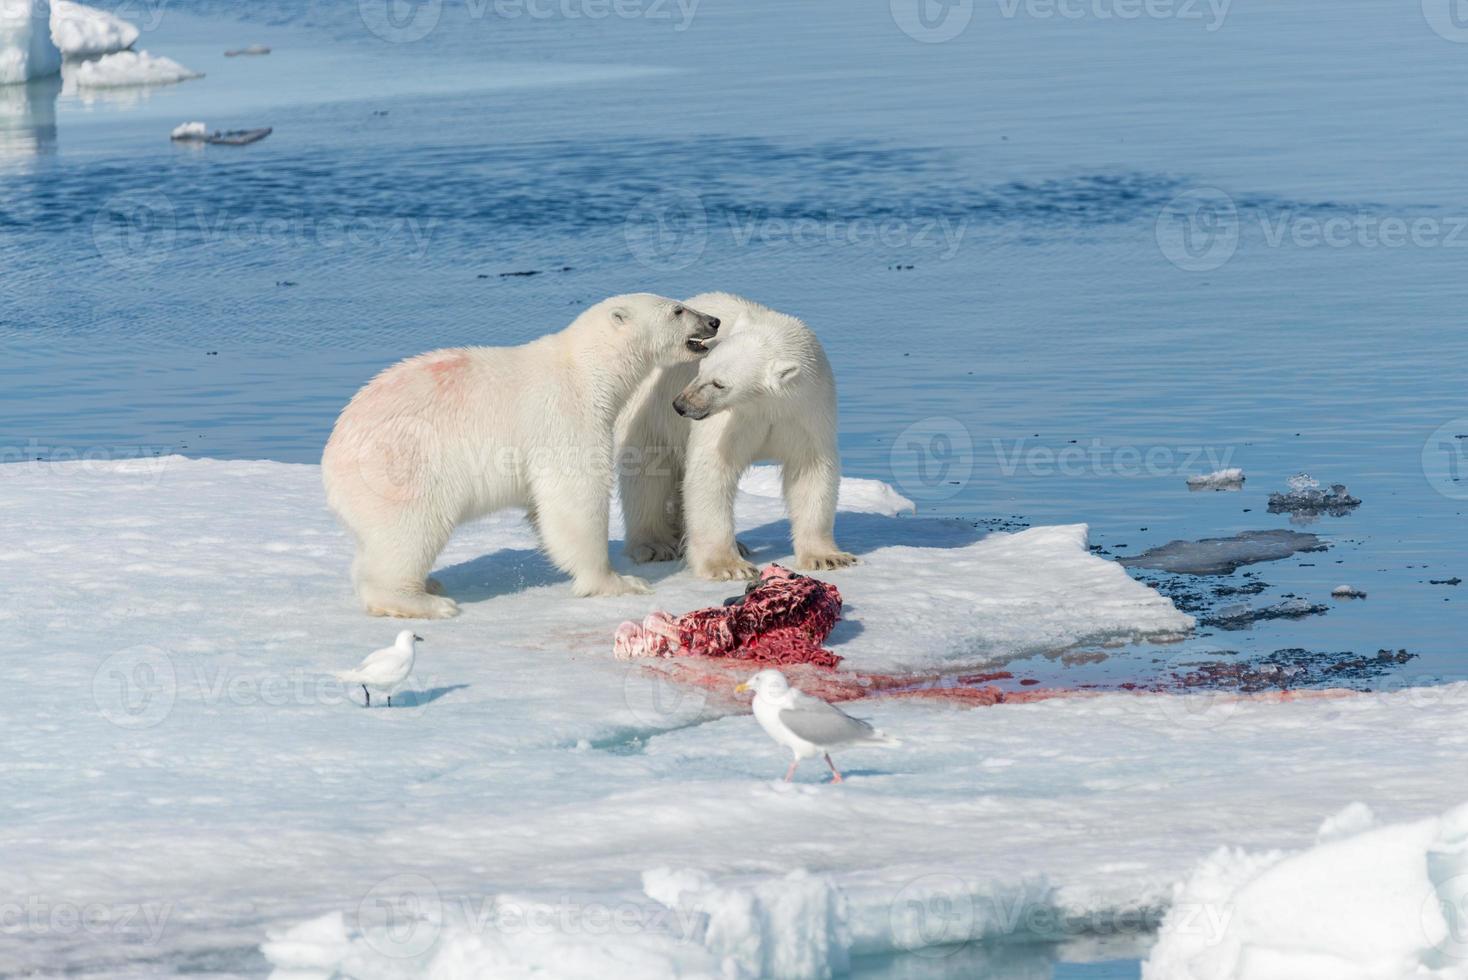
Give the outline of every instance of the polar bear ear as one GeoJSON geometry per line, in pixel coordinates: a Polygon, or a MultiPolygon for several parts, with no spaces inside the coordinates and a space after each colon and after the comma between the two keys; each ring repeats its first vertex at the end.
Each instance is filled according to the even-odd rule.
{"type": "Polygon", "coordinates": [[[631,319],[631,311],[624,307],[617,307],[611,310],[610,315],[614,325],[621,326],[627,324],[631,319]]]}
{"type": "Polygon", "coordinates": [[[791,360],[782,360],[774,362],[770,365],[768,377],[770,387],[777,390],[787,385],[797,377],[800,371],[800,366],[798,362],[791,360]]]}

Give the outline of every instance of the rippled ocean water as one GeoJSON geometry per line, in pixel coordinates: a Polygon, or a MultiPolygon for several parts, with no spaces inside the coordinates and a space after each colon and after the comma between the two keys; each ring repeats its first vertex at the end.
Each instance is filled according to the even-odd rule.
{"type": "Polygon", "coordinates": [[[165,452],[315,462],[338,408],[375,370],[405,355],[444,345],[515,343],[560,326],[579,308],[611,292],[734,290],[803,316],[821,335],[839,374],[845,471],[892,481],[931,514],[993,526],[1084,521],[1106,555],[1125,556],[1168,541],[1290,527],[1319,533],[1331,547],[1207,582],[1151,578],[1209,615],[1303,598],[1328,612],[1201,634],[1179,645],[1081,652],[1011,664],[1015,676],[1055,683],[1171,683],[1201,663],[1252,663],[1291,649],[1299,662],[1406,649],[1416,658],[1360,686],[1468,678],[1461,587],[1441,584],[1468,573],[1462,544],[1468,355],[1468,186],[1458,94],[1468,76],[1468,47],[1433,6],[1272,2],[1155,5],[1136,17],[1119,1],[927,4],[793,5],[772,0],[628,3],[603,17],[596,3],[174,2],[118,10],[146,29],[140,45],[208,74],[181,86],[87,97],[55,82],[0,93],[0,350],[9,369],[0,397],[0,451],[5,459],[165,452]],[[1266,496],[1300,471],[1349,486],[1362,507],[1303,527],[1266,511],[1266,496]],[[219,128],[274,126],[267,141],[244,148],[172,146],[167,132],[193,118],[219,128]],[[1241,493],[1189,493],[1184,477],[1227,465],[1247,471],[1241,493]],[[269,43],[268,58],[223,58],[224,49],[269,43]],[[1340,583],[1368,592],[1365,601],[1328,598],[1340,583]]]}

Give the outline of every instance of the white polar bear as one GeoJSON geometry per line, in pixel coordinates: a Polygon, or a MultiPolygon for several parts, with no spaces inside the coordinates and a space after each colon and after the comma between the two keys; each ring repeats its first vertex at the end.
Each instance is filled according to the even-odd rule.
{"type": "Polygon", "coordinates": [[[837,439],[837,408],[834,376],[820,342],[800,320],[728,293],[707,293],[689,300],[688,305],[718,317],[724,327],[703,362],[666,367],[647,378],[618,421],[622,505],[627,528],[625,552],[637,562],[672,560],[685,548],[689,565],[699,576],[714,579],[754,578],[758,570],[742,557],[734,535],[734,501],[740,476],[754,461],[768,459],[780,462],[797,566],[811,571],[855,564],[855,557],[838,549],[832,533],[840,479],[837,439]]]}
{"type": "Polygon", "coordinates": [[[525,506],[553,563],[571,576],[577,596],[650,592],[644,580],[614,573],[608,555],[608,509],[613,477],[613,425],[624,404],[653,369],[702,357],[720,321],[674,300],[647,294],[612,297],[588,309],[564,330],[518,347],[445,349],[417,356],[388,368],[363,387],[340,414],[322,457],[327,503],[357,539],[352,574],[358,596],[369,614],[438,619],[457,614],[456,605],[426,576],[456,525],[504,508],[525,506]]]}

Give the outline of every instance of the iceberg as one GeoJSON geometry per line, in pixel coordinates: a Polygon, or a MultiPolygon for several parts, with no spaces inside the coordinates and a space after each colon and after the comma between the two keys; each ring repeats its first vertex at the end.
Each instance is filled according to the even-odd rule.
{"type": "Polygon", "coordinates": [[[65,58],[83,58],[114,53],[131,48],[140,35],[139,29],[131,23],[105,11],[68,0],[51,0],[50,23],[51,36],[56,46],[65,58]]]}
{"type": "Polygon", "coordinates": [[[203,77],[201,73],[192,70],[167,57],[153,55],[146,51],[125,50],[94,59],[74,63],[68,70],[68,80],[78,88],[115,88],[167,84],[203,77]]]}
{"type": "Polygon", "coordinates": [[[60,70],[62,60],[61,53],[53,41],[50,27],[52,11],[48,0],[0,0],[0,84],[17,84],[57,74],[60,70]]]}

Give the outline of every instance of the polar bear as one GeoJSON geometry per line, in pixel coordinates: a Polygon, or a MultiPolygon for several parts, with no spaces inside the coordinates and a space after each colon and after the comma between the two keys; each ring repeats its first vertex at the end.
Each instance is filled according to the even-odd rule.
{"type": "Polygon", "coordinates": [[[383,371],[358,392],[340,415],[323,454],[322,469],[328,504],[357,540],[352,575],[358,597],[370,614],[418,618],[455,616],[458,606],[426,576],[456,525],[507,507],[526,507],[552,562],[572,577],[576,596],[650,592],[644,580],[614,573],[608,555],[608,510],[613,477],[613,428],[620,409],[652,370],[703,356],[720,320],[674,300],[645,293],[611,297],[583,312],[566,329],[518,347],[444,349],[409,358],[383,371]]]}
{"type": "Polygon", "coordinates": [[[645,380],[618,420],[620,483],[628,555],[638,562],[671,560],[685,549],[690,567],[701,577],[715,579],[754,578],[758,570],[744,558],[734,535],[734,500],[740,475],[756,460],[780,461],[796,561],[800,569],[817,570],[853,565],[856,557],[837,548],[832,532],[840,479],[834,375],[819,340],[800,320],[729,293],[706,293],[687,301],[689,305],[718,317],[724,326],[704,361],[665,367],[645,380]]]}

